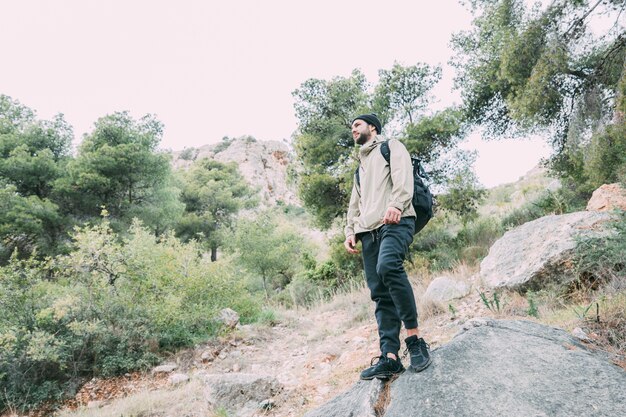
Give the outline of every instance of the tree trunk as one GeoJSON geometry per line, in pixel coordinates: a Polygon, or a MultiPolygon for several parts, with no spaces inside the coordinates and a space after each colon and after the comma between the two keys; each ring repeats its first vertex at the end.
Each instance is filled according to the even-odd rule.
{"type": "Polygon", "coordinates": [[[267,287],[265,274],[263,274],[262,277],[263,283],[263,287],[265,292],[266,298],[267,299],[269,300],[269,293],[267,287]]]}

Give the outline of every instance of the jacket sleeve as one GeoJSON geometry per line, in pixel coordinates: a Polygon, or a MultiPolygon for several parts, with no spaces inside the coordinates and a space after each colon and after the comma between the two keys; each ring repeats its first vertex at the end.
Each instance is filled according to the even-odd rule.
{"type": "Polygon", "coordinates": [[[350,236],[355,234],[354,229],[354,225],[356,218],[360,215],[359,202],[359,192],[356,181],[356,176],[354,176],[352,189],[350,201],[347,213],[347,223],[344,232],[346,238],[350,236]]]}
{"type": "Polygon", "coordinates": [[[410,155],[403,144],[397,140],[389,140],[390,158],[390,174],[392,182],[392,188],[389,205],[398,209],[403,213],[410,207],[413,195],[414,184],[412,166],[410,155]]]}

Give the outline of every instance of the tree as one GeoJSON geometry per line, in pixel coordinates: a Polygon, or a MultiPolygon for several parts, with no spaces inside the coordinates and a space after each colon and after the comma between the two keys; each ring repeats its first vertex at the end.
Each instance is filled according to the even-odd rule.
{"type": "Polygon", "coordinates": [[[241,263],[249,272],[256,274],[261,278],[266,297],[269,298],[268,280],[280,275],[288,277],[292,276],[305,248],[300,235],[288,227],[279,224],[271,214],[266,212],[251,220],[243,219],[238,222],[233,239],[231,248],[236,252],[241,263]]]}
{"type": "Polygon", "coordinates": [[[206,158],[195,162],[189,170],[182,174],[184,184],[180,199],[185,205],[185,214],[177,226],[177,235],[187,241],[194,238],[206,243],[211,252],[212,261],[217,260],[217,250],[222,244],[223,238],[222,231],[230,227],[235,216],[241,208],[251,208],[257,204],[254,193],[240,173],[235,163],[226,164],[206,158]]]}
{"type": "Polygon", "coordinates": [[[486,190],[480,186],[474,172],[466,167],[464,167],[448,180],[446,192],[438,196],[438,201],[441,207],[457,214],[460,216],[464,224],[477,217],[479,205],[486,195],[486,190]]]}
{"type": "Polygon", "coordinates": [[[170,175],[169,157],[156,149],[162,137],[162,124],[152,116],[146,115],[138,121],[133,120],[127,112],[119,112],[101,118],[97,121],[93,132],[85,136],[79,150],[78,156],[68,165],[69,177],[57,182],[58,193],[57,197],[70,212],[89,217],[97,217],[103,206],[110,212],[112,219],[118,219],[130,223],[129,212],[134,207],[150,204],[153,199],[155,191],[165,184],[170,175]]]}
{"type": "Polygon", "coordinates": [[[20,258],[28,257],[37,250],[40,255],[51,255],[55,253],[59,237],[63,230],[63,221],[58,212],[58,207],[47,199],[42,199],[36,196],[21,196],[14,185],[0,182],[0,264],[4,264],[10,257],[14,250],[17,250],[20,258]]]}
{"type": "Polygon", "coordinates": [[[41,121],[36,119],[33,111],[8,97],[0,94],[0,175],[15,186],[17,191],[24,196],[34,195],[40,198],[46,198],[50,196],[54,181],[63,175],[65,165],[70,156],[71,142],[73,138],[72,128],[68,125],[61,114],[55,116],[52,121],[41,121]]]}
{"type": "MultiPolygon", "coordinates": [[[[529,10],[522,0],[472,0],[471,4],[475,17],[472,30],[454,36],[453,45],[457,52],[454,62],[458,69],[457,84],[462,90],[468,121],[485,129],[486,134],[493,137],[538,131],[549,133],[556,152],[551,162],[551,167],[565,179],[574,178],[579,183],[587,183],[590,169],[587,165],[590,137],[597,135],[605,136],[609,124],[624,124],[623,113],[616,111],[620,100],[619,85],[626,76],[626,38],[623,22],[619,20],[626,8],[625,0],[555,0],[543,8],[535,7],[529,10]],[[604,25],[593,24],[600,17],[606,20],[604,25]],[[606,26],[602,33],[593,34],[600,26],[606,26]]],[[[611,141],[600,140],[608,149],[613,146],[611,141]]]]}
{"type": "Polygon", "coordinates": [[[425,109],[429,101],[428,93],[441,78],[441,67],[431,68],[428,64],[419,63],[413,66],[405,67],[396,62],[390,70],[379,69],[379,83],[375,89],[374,102],[382,109],[389,109],[390,116],[394,116],[410,124],[417,120],[419,112],[425,109]]]}
{"type": "Polygon", "coordinates": [[[62,115],[56,115],[52,121],[44,121],[36,119],[34,111],[5,95],[0,95],[0,239],[0,263],[6,262],[13,251],[17,250],[20,257],[27,257],[36,251],[41,255],[52,255],[56,253],[65,225],[64,219],[59,215],[59,208],[51,199],[54,184],[57,179],[64,175],[64,168],[70,157],[71,140],[73,136],[71,127],[65,122],[62,115]]]}
{"type": "MultiPolygon", "coordinates": [[[[440,68],[432,68],[425,64],[404,67],[396,62],[391,70],[379,70],[380,81],[372,92],[368,91],[368,85],[362,73],[356,69],[348,78],[336,77],[329,81],[314,79],[307,80],[293,94],[296,99],[295,110],[300,123],[295,139],[295,148],[298,159],[302,162],[303,172],[300,178],[299,193],[306,207],[313,213],[318,224],[324,228],[329,228],[333,221],[345,212],[351,191],[356,163],[354,142],[350,131],[351,121],[356,115],[372,111],[377,113],[386,130],[395,123],[400,126],[399,138],[403,140],[410,152],[415,153],[427,163],[433,163],[447,150],[453,147],[464,134],[463,113],[457,109],[450,109],[430,115],[425,114],[425,108],[429,100],[428,93],[440,77],[440,68]]],[[[445,171],[440,169],[441,174],[433,177],[439,181],[445,171]]]]}

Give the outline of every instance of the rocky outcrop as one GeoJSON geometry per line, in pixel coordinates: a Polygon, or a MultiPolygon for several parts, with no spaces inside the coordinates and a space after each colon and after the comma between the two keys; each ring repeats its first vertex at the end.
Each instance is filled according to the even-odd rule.
{"type": "Polygon", "coordinates": [[[490,249],[488,254],[480,264],[480,277],[484,285],[493,288],[505,287],[511,289],[521,289],[543,287],[548,280],[567,281],[569,275],[565,273],[568,269],[572,251],[576,245],[576,239],[585,236],[600,236],[609,232],[603,228],[603,224],[612,218],[609,213],[593,212],[578,212],[562,215],[550,215],[524,224],[504,234],[490,249]]]}
{"type": "Polygon", "coordinates": [[[267,408],[269,403],[273,404],[273,399],[282,392],[283,386],[273,377],[239,373],[231,374],[205,374],[202,379],[206,386],[205,394],[207,400],[212,407],[216,409],[222,409],[229,413],[228,416],[245,417],[253,416],[267,408]]]}
{"type": "Polygon", "coordinates": [[[608,184],[603,185],[593,192],[592,196],[587,205],[586,210],[589,211],[611,211],[617,209],[622,210],[626,210],[626,189],[618,183],[608,184]]]}
{"type": "Polygon", "coordinates": [[[200,148],[190,148],[183,151],[173,153],[173,159],[172,163],[175,168],[188,168],[194,161],[204,158],[210,158],[224,163],[235,162],[240,172],[249,184],[259,190],[262,205],[271,206],[281,203],[291,205],[302,205],[296,195],[295,185],[288,180],[288,168],[293,162],[292,150],[287,143],[278,141],[258,141],[250,137],[241,137],[216,144],[204,146],[200,148]]]}
{"type": "Polygon", "coordinates": [[[594,416],[609,416],[626,415],[626,404],[623,400],[623,390],[626,385],[626,372],[609,361],[602,352],[593,351],[564,331],[528,321],[477,319],[467,322],[463,330],[450,343],[432,351],[433,364],[421,373],[406,372],[397,379],[380,389],[380,398],[366,401],[370,404],[385,404],[385,409],[378,409],[375,415],[370,407],[362,414],[346,412],[349,404],[361,404],[367,397],[364,392],[376,392],[372,386],[360,381],[349,391],[307,415],[330,417],[382,415],[389,417],[453,416],[460,417],[481,415],[502,417],[535,416],[568,417],[581,414],[581,409],[594,416]]]}
{"type": "Polygon", "coordinates": [[[353,417],[377,417],[378,407],[379,407],[381,394],[383,387],[383,383],[377,379],[370,381],[359,381],[348,391],[338,396],[321,407],[308,413],[303,417],[328,417],[332,416],[353,417]]]}
{"type": "Polygon", "coordinates": [[[424,295],[424,299],[439,303],[445,303],[454,299],[462,298],[469,294],[471,287],[468,283],[445,276],[441,276],[434,279],[429,285],[424,295]]]}

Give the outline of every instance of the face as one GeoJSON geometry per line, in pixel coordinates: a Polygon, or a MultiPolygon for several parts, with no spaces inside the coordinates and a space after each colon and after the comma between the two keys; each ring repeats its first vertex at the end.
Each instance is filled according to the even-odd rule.
{"type": "Polygon", "coordinates": [[[352,127],[352,133],[354,141],[358,144],[362,145],[368,142],[372,136],[376,129],[363,120],[358,119],[353,122],[352,127]]]}

